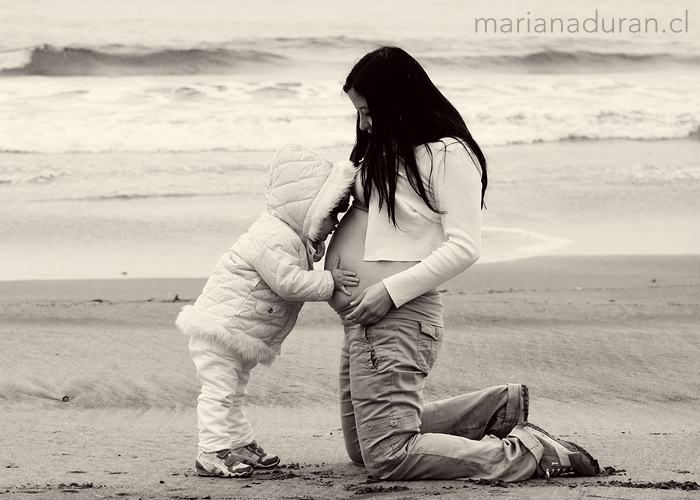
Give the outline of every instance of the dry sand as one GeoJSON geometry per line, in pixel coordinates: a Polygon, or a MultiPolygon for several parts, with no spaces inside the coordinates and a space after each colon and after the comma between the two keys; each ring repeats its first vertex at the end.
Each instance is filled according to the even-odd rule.
{"type": "Polygon", "coordinates": [[[345,456],[337,413],[337,363],[342,329],[326,304],[307,304],[281,358],[271,368],[257,367],[251,379],[247,411],[261,444],[282,457],[282,467],[241,480],[199,479],[193,471],[197,439],[194,403],[199,388],[184,339],[172,325],[180,306],[197,297],[205,279],[165,280],[21,281],[0,283],[0,498],[147,498],[203,499],[246,498],[330,499],[341,498],[522,498],[526,499],[613,498],[699,498],[700,398],[700,256],[579,257],[545,257],[477,266],[443,286],[448,334],[436,367],[427,380],[427,401],[507,382],[527,383],[531,392],[530,420],[589,449],[607,473],[598,477],[530,481],[514,484],[455,481],[373,482],[364,469],[351,464],[345,456]]]}

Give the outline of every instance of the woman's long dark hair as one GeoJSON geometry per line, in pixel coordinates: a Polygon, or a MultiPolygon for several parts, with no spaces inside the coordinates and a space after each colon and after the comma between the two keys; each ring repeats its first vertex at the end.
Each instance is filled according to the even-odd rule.
{"type": "Polygon", "coordinates": [[[469,131],[461,115],[434,85],[425,71],[415,59],[402,49],[395,47],[382,47],[364,56],[353,68],[347,77],[343,89],[347,93],[352,89],[366,100],[372,120],[371,134],[360,129],[359,113],[356,128],[356,141],[349,159],[356,164],[362,164],[361,174],[364,187],[364,197],[368,202],[373,186],[378,194],[380,208],[386,203],[390,219],[396,227],[394,203],[399,165],[404,165],[407,177],[411,186],[433,212],[440,213],[429,199],[426,188],[421,180],[415,156],[416,147],[448,137],[457,138],[465,143],[469,153],[481,166],[482,204],[484,208],[484,196],[487,185],[487,167],[485,157],[469,131]]]}

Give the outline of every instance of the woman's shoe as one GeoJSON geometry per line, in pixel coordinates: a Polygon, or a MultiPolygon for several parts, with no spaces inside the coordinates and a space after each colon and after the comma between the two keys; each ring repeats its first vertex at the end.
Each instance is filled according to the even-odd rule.
{"type": "Polygon", "coordinates": [[[522,426],[530,431],[544,447],[544,452],[537,467],[539,477],[549,478],[571,473],[578,476],[597,476],[600,469],[597,461],[584,449],[575,443],[555,438],[539,427],[530,423],[526,423],[522,426]]]}

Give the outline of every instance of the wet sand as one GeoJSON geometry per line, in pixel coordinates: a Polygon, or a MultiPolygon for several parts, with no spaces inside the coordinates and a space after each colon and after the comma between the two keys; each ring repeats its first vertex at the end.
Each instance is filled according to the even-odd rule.
{"type": "MultiPolygon", "coordinates": [[[[217,171],[230,173],[206,181],[221,183],[221,195],[208,194],[195,180],[177,175],[162,176],[191,195],[135,195],[150,188],[148,181],[136,176],[124,195],[112,185],[115,179],[95,174],[87,191],[96,196],[77,195],[87,187],[69,175],[30,185],[4,184],[0,199],[0,238],[4,259],[0,259],[0,280],[207,277],[220,256],[264,212],[267,169],[272,151],[246,153],[212,152],[197,154],[124,153],[44,155],[9,155],[19,170],[68,169],[78,163],[83,169],[124,163],[137,171],[142,163],[166,172],[173,164],[182,170],[193,161],[208,164],[217,171]]],[[[480,264],[542,254],[589,255],[647,255],[700,254],[700,213],[699,140],[647,141],[609,140],[605,141],[569,141],[488,148],[486,152],[490,164],[489,183],[483,215],[483,246],[480,264]]],[[[347,158],[348,148],[320,149],[321,154],[334,161],[347,158]]]]}

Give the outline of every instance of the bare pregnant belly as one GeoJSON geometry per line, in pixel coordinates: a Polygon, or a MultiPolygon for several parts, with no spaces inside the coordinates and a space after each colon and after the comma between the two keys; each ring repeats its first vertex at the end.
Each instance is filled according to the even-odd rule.
{"type": "Polygon", "coordinates": [[[330,269],[337,258],[340,257],[340,269],[354,271],[359,279],[359,285],[355,287],[347,287],[353,296],[347,296],[337,289],[329,303],[336,311],[345,307],[365,289],[370,286],[381,281],[386,278],[413,266],[417,262],[393,262],[389,261],[369,262],[363,261],[365,238],[367,226],[368,215],[366,211],[353,207],[341,220],[330,241],[325,260],[325,269],[330,269]]]}

